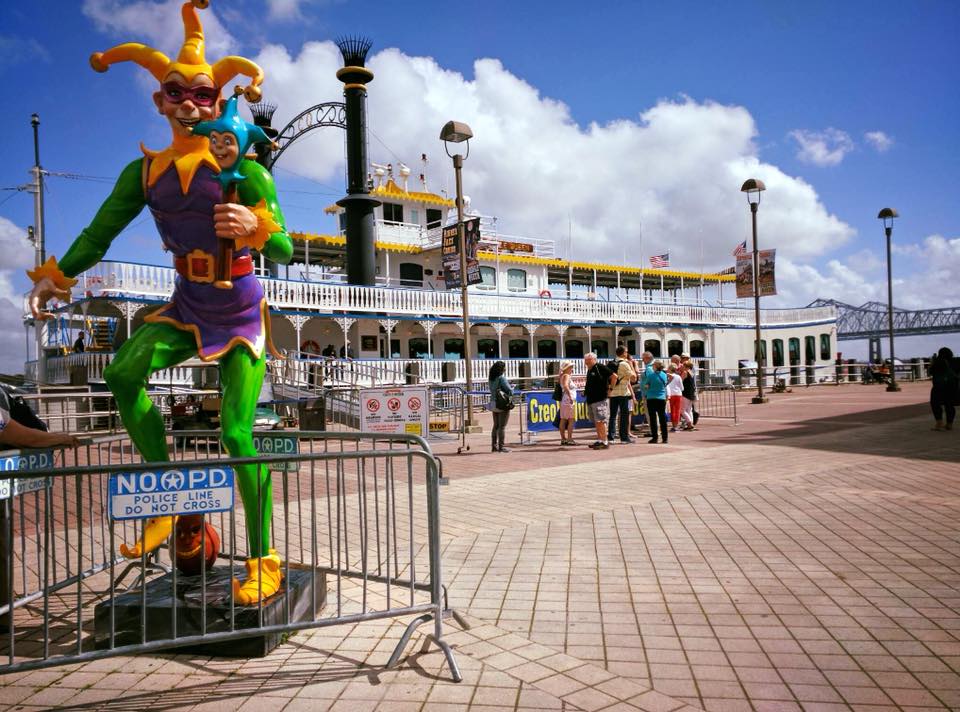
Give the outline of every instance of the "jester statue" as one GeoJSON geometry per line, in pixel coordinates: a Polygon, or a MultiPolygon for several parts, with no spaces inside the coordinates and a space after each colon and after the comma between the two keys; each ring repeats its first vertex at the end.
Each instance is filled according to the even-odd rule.
{"type": "MultiPolygon", "coordinates": [[[[259,130],[236,117],[237,96],[221,103],[220,90],[239,73],[251,78],[248,86],[236,89],[249,101],[259,101],[262,70],[246,58],[229,56],[209,65],[205,59],[203,31],[196,8],[205,8],[210,0],[193,0],[181,6],[185,39],[176,61],[140,43],[125,43],[91,56],[91,67],[101,73],[117,62],[132,61],[147,69],[160,84],[152,99],[172,129],[172,144],[159,152],[140,147],[144,155],[125,167],[108,199],[58,263],[55,256],[28,274],[35,283],[29,301],[36,318],[50,318],[44,307],[52,296],[67,302],[76,275],[101,261],[116,236],[148,205],[178,275],[171,301],[144,318],[145,323],[130,336],[104,371],[104,378],[116,400],[122,421],[145,462],[169,461],[163,418],[146,393],[149,375],[197,355],[204,361],[219,361],[222,390],[222,443],[233,457],[255,457],[251,428],[265,370],[265,350],[271,347],[268,309],[261,286],[253,271],[252,249],[279,263],[288,263],[293,251],[269,172],[244,156],[251,142],[267,139],[259,130]]],[[[272,496],[269,472],[261,465],[241,465],[236,468],[247,528],[249,552],[244,582],[233,581],[237,604],[250,605],[277,592],[282,582],[281,560],[269,542],[272,496]]],[[[165,543],[173,530],[174,517],[148,518],[139,541],[120,546],[123,556],[135,559],[165,543]]]]}

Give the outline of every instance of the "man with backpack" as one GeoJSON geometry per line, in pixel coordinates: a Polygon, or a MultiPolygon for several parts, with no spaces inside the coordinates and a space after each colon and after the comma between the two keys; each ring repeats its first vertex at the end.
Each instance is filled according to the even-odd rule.
{"type": "Polygon", "coordinates": [[[595,449],[608,449],[607,421],[609,416],[609,395],[617,375],[613,373],[606,366],[598,362],[597,355],[591,351],[584,356],[584,360],[587,370],[584,393],[591,418],[595,425],[598,440],[588,447],[595,449]]]}
{"type": "Polygon", "coordinates": [[[637,382],[637,374],[627,357],[627,349],[621,345],[616,348],[616,358],[606,366],[615,376],[615,380],[611,379],[613,384],[610,393],[610,417],[608,429],[610,440],[617,431],[620,442],[624,444],[632,443],[634,439],[629,436],[630,419],[633,396],[632,384],[637,382]]]}

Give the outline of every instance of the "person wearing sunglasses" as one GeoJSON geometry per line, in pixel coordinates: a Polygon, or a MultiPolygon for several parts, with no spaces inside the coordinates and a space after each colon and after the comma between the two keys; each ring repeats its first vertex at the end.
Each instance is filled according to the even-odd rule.
{"type": "MultiPolygon", "coordinates": [[[[276,352],[270,340],[268,309],[262,287],[253,272],[252,248],[273,261],[288,264],[293,251],[269,172],[254,161],[242,160],[236,201],[225,202],[219,179],[220,168],[206,136],[192,133],[197,124],[219,117],[221,88],[239,73],[251,78],[249,86],[240,89],[248,101],[259,100],[262,69],[243,57],[227,57],[211,65],[204,57],[204,36],[196,8],[207,6],[207,0],[192,0],[181,7],[185,40],[176,60],[140,43],[125,43],[91,56],[92,69],[103,73],[114,63],[132,61],[149,71],[160,82],[152,101],[171,127],[172,143],[160,152],[143,149],[144,156],[126,165],[108,199],[59,262],[54,257],[28,274],[35,283],[29,299],[34,318],[49,318],[44,305],[53,296],[67,302],[76,275],[98,264],[121,231],[148,206],[178,275],[170,302],[145,317],[145,323],[123,345],[102,375],[117,401],[123,422],[145,462],[169,461],[163,418],[144,391],[149,375],[198,355],[203,361],[219,361],[223,392],[221,413],[222,441],[232,457],[256,457],[252,439],[253,416],[264,375],[266,349],[276,352]],[[230,279],[216,280],[219,239],[234,240],[230,264],[223,266],[230,279]]],[[[234,583],[238,604],[252,604],[277,592],[283,579],[280,558],[270,546],[271,488],[269,472],[260,465],[241,465],[236,468],[246,518],[249,552],[246,581],[234,583]]],[[[119,547],[124,556],[135,558],[164,544],[173,530],[174,516],[149,518],[139,541],[119,547]]]]}

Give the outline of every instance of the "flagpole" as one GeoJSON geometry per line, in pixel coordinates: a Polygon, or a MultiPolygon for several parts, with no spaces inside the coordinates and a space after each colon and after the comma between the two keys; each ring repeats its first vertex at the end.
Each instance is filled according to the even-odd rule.
{"type": "Polygon", "coordinates": [[[700,281],[698,297],[698,304],[702,304],[702,300],[704,280],[704,261],[703,240],[701,236],[700,243],[700,281]]]}
{"type": "Polygon", "coordinates": [[[643,259],[643,244],[642,221],[638,224],[639,240],[639,263],[641,271],[640,276],[640,282],[641,302],[644,301],[644,285],[645,269],[643,259]]]}

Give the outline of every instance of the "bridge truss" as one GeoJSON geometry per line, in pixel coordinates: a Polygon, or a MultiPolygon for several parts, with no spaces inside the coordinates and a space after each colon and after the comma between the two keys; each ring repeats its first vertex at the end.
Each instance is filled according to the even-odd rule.
{"type": "MultiPolygon", "coordinates": [[[[834,300],[818,299],[810,304],[811,307],[832,306],[837,309],[837,340],[869,339],[886,336],[888,332],[888,312],[887,305],[877,302],[869,302],[859,306],[855,306],[834,300]]],[[[955,307],[921,310],[906,310],[895,307],[893,311],[894,331],[895,336],[909,336],[960,332],[960,306],[955,307]]]]}

